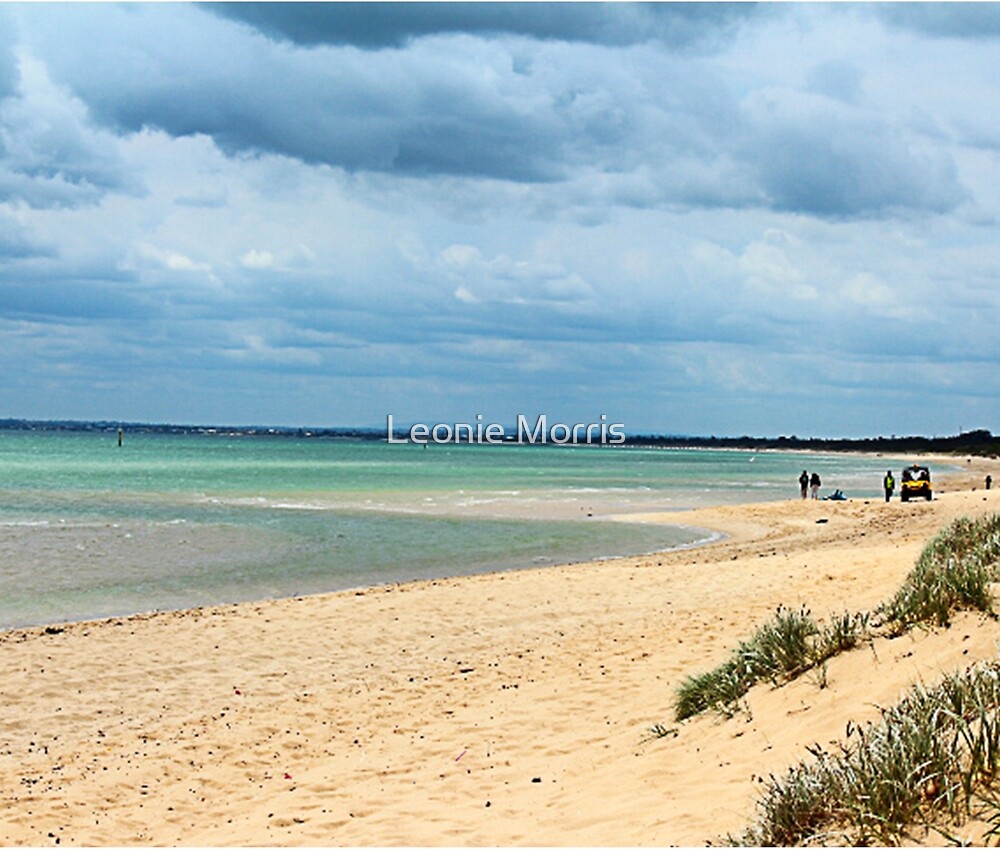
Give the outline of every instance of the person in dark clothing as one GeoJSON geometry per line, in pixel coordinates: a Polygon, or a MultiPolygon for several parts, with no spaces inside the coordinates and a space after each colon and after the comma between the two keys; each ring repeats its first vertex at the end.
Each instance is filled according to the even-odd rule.
{"type": "Polygon", "coordinates": [[[883,481],[883,485],[885,492],[885,501],[888,503],[893,495],[895,483],[891,470],[887,470],[886,474],[883,481]]]}
{"type": "Polygon", "coordinates": [[[985,486],[986,490],[990,490],[991,489],[992,479],[991,475],[987,475],[985,479],[985,486]]]}
{"type": "Polygon", "coordinates": [[[798,480],[799,482],[801,493],[801,498],[806,500],[807,496],[809,483],[809,476],[807,471],[804,469],[798,480]]]}
{"type": "Polygon", "coordinates": [[[811,497],[814,501],[819,499],[818,493],[821,486],[821,480],[818,473],[814,472],[810,477],[809,482],[811,493],[811,497]]]}

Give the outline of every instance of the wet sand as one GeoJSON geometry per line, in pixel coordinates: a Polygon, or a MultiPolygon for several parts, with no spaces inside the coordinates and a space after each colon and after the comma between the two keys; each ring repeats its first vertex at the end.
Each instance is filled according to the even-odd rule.
{"type": "Polygon", "coordinates": [[[759,686],[749,697],[750,711],[726,722],[709,715],[679,725],[677,737],[650,740],[649,726],[672,723],[672,692],[686,675],[712,667],[780,605],[807,605],[818,619],[846,609],[871,609],[895,591],[926,541],[955,517],[1000,511],[1000,492],[981,490],[986,472],[1000,480],[1000,463],[978,460],[940,486],[933,503],[792,501],[710,508],[645,518],[723,531],[728,538],[703,548],[625,559],[408,584],[325,595],[0,633],[0,842],[9,845],[701,845],[749,823],[760,778],[804,758],[807,745],[841,738],[847,721],[871,718],[912,683],[996,654],[1000,625],[979,615],[962,614],[951,628],[877,642],[829,662],[825,685],[810,674],[780,689],[759,686]]]}

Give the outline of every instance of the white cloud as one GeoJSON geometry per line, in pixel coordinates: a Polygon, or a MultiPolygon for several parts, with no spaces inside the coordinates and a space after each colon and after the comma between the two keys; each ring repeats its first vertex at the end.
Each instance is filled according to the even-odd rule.
{"type": "Polygon", "coordinates": [[[263,250],[252,249],[241,256],[239,261],[242,266],[246,268],[259,270],[271,268],[275,265],[275,255],[269,251],[263,250]]]}
{"type": "Polygon", "coordinates": [[[260,333],[246,332],[231,344],[221,349],[220,354],[229,360],[243,364],[252,364],[278,366],[306,367],[311,369],[322,365],[323,358],[320,352],[311,348],[283,345],[274,345],[260,333]]]}
{"type": "Polygon", "coordinates": [[[899,299],[894,290],[876,275],[866,272],[862,272],[854,275],[845,282],[843,289],[845,296],[853,303],[879,310],[893,312],[895,307],[899,303],[899,299]]]}
{"type": "Polygon", "coordinates": [[[455,298],[464,303],[469,304],[474,304],[479,303],[479,299],[463,285],[459,285],[455,290],[454,294],[455,298]]]}
{"type": "Polygon", "coordinates": [[[199,262],[175,250],[159,247],[146,243],[141,243],[136,246],[135,255],[140,261],[144,261],[171,271],[207,273],[212,273],[212,266],[205,262],[199,262]]]}
{"type": "Polygon", "coordinates": [[[574,304],[590,300],[595,294],[579,273],[571,272],[558,263],[536,260],[515,260],[503,252],[487,259],[475,246],[454,244],[445,248],[440,254],[440,265],[443,272],[459,284],[454,297],[465,303],[501,303],[522,305],[563,303],[574,304]]]}
{"type": "Polygon", "coordinates": [[[789,297],[799,300],[815,300],[819,296],[816,287],[807,282],[805,275],[790,255],[788,249],[794,247],[794,239],[782,230],[772,229],[766,232],[761,240],[750,244],[740,256],[739,265],[749,287],[756,294],[781,297],[789,297]]]}

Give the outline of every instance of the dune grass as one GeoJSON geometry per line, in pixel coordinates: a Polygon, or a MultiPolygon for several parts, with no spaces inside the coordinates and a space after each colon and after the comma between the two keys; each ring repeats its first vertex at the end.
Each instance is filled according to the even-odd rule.
{"type": "Polygon", "coordinates": [[[724,663],[712,670],[686,678],[676,690],[675,717],[680,721],[712,708],[727,717],[739,711],[742,698],[754,684],[765,679],[777,684],[788,680],[871,637],[869,622],[895,636],[917,625],[945,626],[956,609],[976,609],[993,614],[993,603],[990,587],[1000,571],[1000,515],[994,514],[977,519],[959,518],[929,542],[921,553],[914,568],[894,596],[876,609],[875,614],[843,612],[821,629],[804,608],[798,611],[779,607],[773,619],[760,627],[747,641],[740,643],[724,663]]]}
{"type": "Polygon", "coordinates": [[[805,608],[797,610],[779,607],[772,618],[759,627],[747,641],[741,642],[725,662],[711,671],[687,678],[678,688],[675,706],[675,719],[682,720],[711,708],[729,717],[739,710],[741,699],[756,682],[767,680],[776,683],[797,677],[837,653],[853,646],[866,635],[868,618],[866,614],[843,613],[821,629],[805,608]]]}
{"type": "Polygon", "coordinates": [[[988,613],[994,613],[989,584],[996,580],[1000,559],[1000,513],[977,519],[959,518],[932,540],[921,553],[914,568],[894,596],[877,610],[877,614],[892,633],[901,633],[916,625],[947,625],[953,612],[959,609],[976,609],[988,613]]]}
{"type": "MultiPolygon", "coordinates": [[[[1000,663],[992,661],[946,677],[933,689],[916,686],[895,707],[883,710],[881,720],[864,726],[849,724],[846,738],[834,752],[810,747],[811,761],[799,764],[782,777],[771,776],[758,803],[758,821],[744,833],[727,839],[738,845],[848,844],[897,843],[913,823],[926,823],[947,838],[939,823],[958,822],[974,811],[993,827],[989,834],[1000,837],[1000,782],[995,782],[1000,765],[1000,663]]],[[[894,637],[916,626],[946,626],[957,609],[973,609],[995,614],[990,584],[1000,579],[1000,514],[974,519],[957,519],[923,549],[913,570],[893,596],[870,614],[844,613],[820,628],[805,609],[794,611],[782,608],[717,669],[687,679],[678,687],[675,711],[679,721],[710,708],[731,716],[750,687],[761,680],[786,681],[873,636],[868,623],[894,637]]]]}
{"type": "Polygon", "coordinates": [[[863,726],[851,725],[846,738],[834,752],[810,748],[811,760],[795,766],[783,777],[771,776],[758,803],[758,821],[743,833],[727,839],[737,845],[791,845],[805,843],[867,845],[873,842],[896,843],[912,823],[959,822],[977,807],[997,811],[998,799],[989,789],[1000,768],[1000,665],[993,661],[949,676],[934,688],[914,687],[898,705],[883,711],[880,721],[863,726]]]}

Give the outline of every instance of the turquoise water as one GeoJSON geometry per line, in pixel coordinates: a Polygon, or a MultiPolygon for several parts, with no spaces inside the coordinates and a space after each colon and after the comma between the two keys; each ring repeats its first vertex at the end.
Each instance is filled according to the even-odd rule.
{"type": "Polygon", "coordinates": [[[857,497],[877,497],[886,461],[880,458],[801,456],[773,453],[553,446],[410,446],[361,441],[254,436],[129,434],[119,449],[115,433],[0,432],[0,628],[310,593],[391,582],[533,566],[665,549],[705,540],[703,530],[606,522],[615,513],[798,496],[796,478],[803,468],[819,471],[829,492],[836,486],[857,497]]]}

